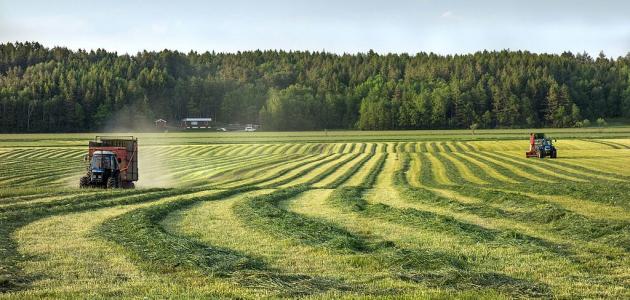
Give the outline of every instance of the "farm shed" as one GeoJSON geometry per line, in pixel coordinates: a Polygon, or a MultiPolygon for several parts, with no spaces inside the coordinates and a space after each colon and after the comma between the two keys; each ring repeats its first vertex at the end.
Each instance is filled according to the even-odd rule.
{"type": "Polygon", "coordinates": [[[213,120],[210,118],[183,118],[181,122],[181,127],[184,128],[188,129],[205,128],[210,128],[210,122],[213,120]]]}
{"type": "Polygon", "coordinates": [[[166,120],[162,119],[158,119],[154,121],[155,127],[159,129],[163,129],[166,128],[167,122],[166,120]]]}

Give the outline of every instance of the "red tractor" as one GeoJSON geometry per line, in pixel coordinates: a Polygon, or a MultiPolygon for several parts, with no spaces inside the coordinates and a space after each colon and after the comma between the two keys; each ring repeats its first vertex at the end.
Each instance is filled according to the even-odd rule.
{"type": "Polygon", "coordinates": [[[138,148],[137,139],[131,136],[127,137],[115,137],[97,136],[94,141],[89,142],[88,154],[85,156],[85,160],[89,162],[87,169],[87,174],[80,179],[80,188],[93,187],[118,188],[134,188],[134,181],[138,181],[138,148]]]}

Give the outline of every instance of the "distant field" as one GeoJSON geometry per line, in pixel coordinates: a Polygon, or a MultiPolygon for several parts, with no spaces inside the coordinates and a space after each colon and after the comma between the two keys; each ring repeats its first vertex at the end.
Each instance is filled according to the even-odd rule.
{"type": "Polygon", "coordinates": [[[350,131],[307,132],[167,133],[140,134],[140,181],[136,190],[77,189],[79,176],[85,171],[84,156],[88,140],[98,134],[64,134],[0,135],[0,298],[20,299],[33,297],[100,298],[122,297],[177,298],[225,297],[230,298],[292,297],[323,298],[363,297],[384,298],[630,298],[630,128],[626,127],[543,130],[557,139],[558,160],[525,159],[529,130],[437,131],[356,132],[350,131]]]}

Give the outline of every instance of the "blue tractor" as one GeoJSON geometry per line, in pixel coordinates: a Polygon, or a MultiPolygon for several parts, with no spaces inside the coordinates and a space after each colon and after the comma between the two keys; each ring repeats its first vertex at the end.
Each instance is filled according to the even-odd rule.
{"type": "Polygon", "coordinates": [[[534,157],[543,158],[548,157],[553,158],[557,158],[557,149],[553,144],[552,139],[547,137],[544,133],[530,133],[530,150],[526,154],[526,158],[534,157]]]}

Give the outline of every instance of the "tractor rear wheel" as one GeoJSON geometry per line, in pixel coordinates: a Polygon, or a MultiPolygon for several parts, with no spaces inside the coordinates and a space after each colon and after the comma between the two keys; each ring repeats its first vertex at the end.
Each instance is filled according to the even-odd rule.
{"type": "Polygon", "coordinates": [[[106,188],[109,189],[115,188],[117,187],[117,183],[116,178],[112,177],[109,177],[106,183],[106,188]]]}
{"type": "Polygon", "coordinates": [[[82,176],[80,179],[79,187],[81,188],[85,188],[88,187],[89,183],[89,177],[87,176],[82,176]]]}
{"type": "Polygon", "coordinates": [[[557,158],[557,151],[554,150],[551,154],[551,158],[555,158],[553,159],[557,158]]]}

